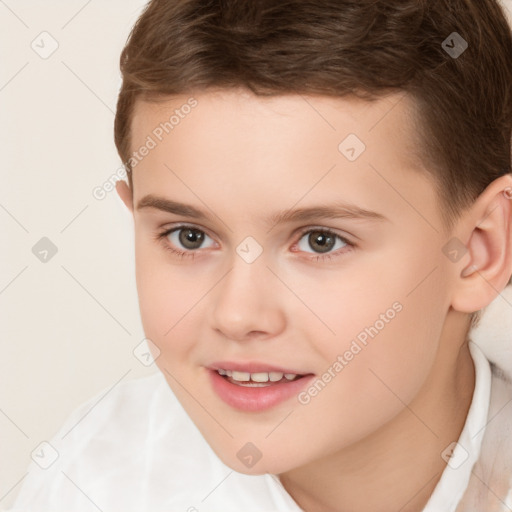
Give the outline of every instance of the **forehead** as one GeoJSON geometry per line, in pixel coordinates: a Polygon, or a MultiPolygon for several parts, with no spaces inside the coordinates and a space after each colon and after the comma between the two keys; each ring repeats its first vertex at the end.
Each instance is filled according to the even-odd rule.
{"type": "Polygon", "coordinates": [[[204,91],[200,93],[162,98],[157,102],[136,101],[132,116],[131,133],[131,145],[134,150],[150,135],[160,146],[164,139],[180,139],[180,131],[185,138],[193,129],[199,143],[203,142],[202,147],[205,151],[208,145],[200,138],[203,133],[209,132],[209,139],[219,140],[224,132],[237,136],[233,144],[239,139],[246,139],[245,150],[252,149],[247,137],[276,140],[283,151],[287,148],[285,141],[291,141],[294,136],[310,140],[316,146],[318,141],[313,135],[323,133],[327,145],[332,140],[342,139],[349,131],[357,136],[365,145],[384,136],[404,149],[398,153],[404,165],[421,166],[416,157],[417,138],[415,104],[410,96],[402,92],[391,94],[369,101],[352,96],[336,97],[289,94],[269,97],[257,96],[244,89],[228,90],[204,91]],[[241,127],[245,131],[237,132],[241,127]]]}
{"type": "Polygon", "coordinates": [[[131,150],[141,153],[140,148],[150,147],[136,163],[133,174],[135,200],[149,193],[171,194],[178,188],[182,191],[208,193],[215,190],[219,195],[244,197],[249,203],[269,204],[279,200],[283,206],[292,204],[302,196],[312,201],[330,197],[358,201],[360,207],[383,206],[399,215],[410,210],[410,203],[430,201],[430,209],[435,202],[432,183],[416,155],[417,146],[414,103],[402,92],[371,101],[350,97],[336,98],[323,96],[287,95],[261,98],[247,91],[233,90],[173,96],[157,103],[137,101],[132,119],[131,134],[131,150]]]}
{"type": "MultiPolygon", "coordinates": [[[[283,123],[290,119],[311,124],[312,129],[318,128],[334,131],[346,128],[349,124],[358,132],[371,132],[375,129],[382,129],[386,125],[399,123],[409,125],[415,122],[415,103],[409,95],[403,92],[390,93],[377,99],[365,100],[352,95],[341,97],[290,94],[270,96],[257,96],[244,89],[221,90],[223,89],[162,97],[153,103],[138,99],[135,103],[132,118],[132,138],[149,133],[155,128],[154,122],[167,122],[174,112],[177,118],[171,123],[175,127],[191,113],[196,117],[199,110],[204,118],[210,117],[212,122],[220,117],[224,120],[229,119],[237,123],[250,123],[255,120],[268,124],[277,122],[280,118],[283,123]],[[197,105],[189,108],[193,102],[197,105]]],[[[403,135],[410,134],[409,127],[404,126],[403,135]]]]}

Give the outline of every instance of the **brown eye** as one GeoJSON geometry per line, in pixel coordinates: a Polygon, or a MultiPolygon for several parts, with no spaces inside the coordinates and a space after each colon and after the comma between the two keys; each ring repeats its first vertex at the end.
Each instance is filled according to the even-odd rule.
{"type": "Polygon", "coordinates": [[[181,225],[166,230],[157,237],[164,242],[164,246],[177,252],[190,253],[194,252],[205,247],[203,245],[207,237],[211,242],[210,247],[215,245],[212,239],[203,231],[192,226],[185,225],[181,225]]]}
{"type": "Polygon", "coordinates": [[[331,231],[322,229],[311,229],[303,234],[298,244],[300,249],[308,253],[306,245],[314,250],[314,252],[322,254],[327,253],[333,250],[342,248],[351,244],[341,236],[336,234],[331,231]],[[305,239],[307,243],[301,245],[301,241],[305,239]],[[339,243],[337,248],[336,246],[337,240],[341,241],[341,246],[339,243]]]}
{"type": "Polygon", "coordinates": [[[311,247],[316,250],[323,253],[332,250],[335,244],[335,238],[329,234],[319,231],[311,231],[308,237],[308,242],[311,247]]]}
{"type": "Polygon", "coordinates": [[[200,248],[200,247],[204,240],[205,234],[199,230],[191,228],[181,228],[175,231],[179,232],[178,239],[180,243],[186,249],[192,250],[200,248]]]}

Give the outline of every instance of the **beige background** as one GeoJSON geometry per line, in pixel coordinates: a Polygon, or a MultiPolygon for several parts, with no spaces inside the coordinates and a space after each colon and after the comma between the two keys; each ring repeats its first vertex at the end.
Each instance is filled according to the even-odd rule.
{"type": "MultiPolygon", "coordinates": [[[[0,0],[0,181],[0,232],[2,237],[0,261],[0,508],[10,506],[19,490],[32,452],[42,441],[50,439],[69,414],[85,400],[121,382],[157,371],[154,365],[146,366],[132,353],[144,338],[139,316],[134,274],[132,219],[114,191],[101,200],[93,197],[93,190],[118,171],[120,164],[113,141],[114,112],[120,81],[118,67],[119,53],[146,0],[74,0],[62,1],[0,0]],[[43,263],[45,247],[40,247],[37,256],[31,250],[45,236],[57,247],[56,255],[48,252],[43,263]]],[[[512,0],[505,0],[505,4],[512,19],[512,0]]]]}
{"type": "Polygon", "coordinates": [[[10,505],[19,489],[33,450],[44,440],[48,440],[73,409],[88,398],[117,383],[156,371],[155,366],[145,367],[132,352],[144,337],[139,317],[134,272],[132,221],[115,191],[100,201],[91,192],[116,172],[121,164],[113,142],[113,122],[120,77],[118,69],[119,54],[145,0],[84,0],[52,1],[6,0],[0,3],[0,181],[0,232],[2,236],[0,258],[0,508],[10,505]],[[44,264],[32,252],[32,247],[44,236],[58,248],[56,254],[44,264]],[[49,36],[37,36],[46,30],[60,45],[46,60],[31,48],[32,40],[38,52],[51,51],[53,43],[49,36]]]}

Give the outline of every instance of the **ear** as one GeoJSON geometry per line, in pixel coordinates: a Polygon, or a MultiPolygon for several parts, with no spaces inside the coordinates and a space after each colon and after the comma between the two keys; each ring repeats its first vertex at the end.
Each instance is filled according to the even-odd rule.
{"type": "Polygon", "coordinates": [[[464,215],[462,223],[463,227],[459,234],[461,240],[469,240],[466,244],[467,253],[464,257],[464,268],[457,270],[456,282],[452,299],[452,307],[459,312],[472,313],[485,307],[493,301],[507,285],[512,273],[512,174],[509,173],[493,181],[477,199],[469,211],[464,215]]]}
{"type": "Polygon", "coordinates": [[[116,181],[116,190],[119,196],[128,209],[133,213],[133,198],[132,191],[127,183],[123,180],[116,181]]]}

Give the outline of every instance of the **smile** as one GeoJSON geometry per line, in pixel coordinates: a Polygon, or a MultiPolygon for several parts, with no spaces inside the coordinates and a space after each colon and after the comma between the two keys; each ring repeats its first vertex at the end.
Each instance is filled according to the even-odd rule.
{"type": "Polygon", "coordinates": [[[285,380],[286,381],[292,381],[301,376],[292,373],[272,372],[260,372],[254,373],[235,371],[231,370],[217,369],[218,374],[227,378],[227,380],[235,384],[248,386],[269,385],[285,380]],[[270,382],[272,384],[265,384],[270,382]]]}
{"type": "Polygon", "coordinates": [[[266,410],[285,402],[298,395],[302,390],[306,388],[315,376],[311,374],[302,375],[302,374],[274,371],[265,372],[261,371],[253,372],[219,368],[208,368],[210,382],[213,390],[224,403],[237,410],[249,412],[258,412],[266,410]]]}

